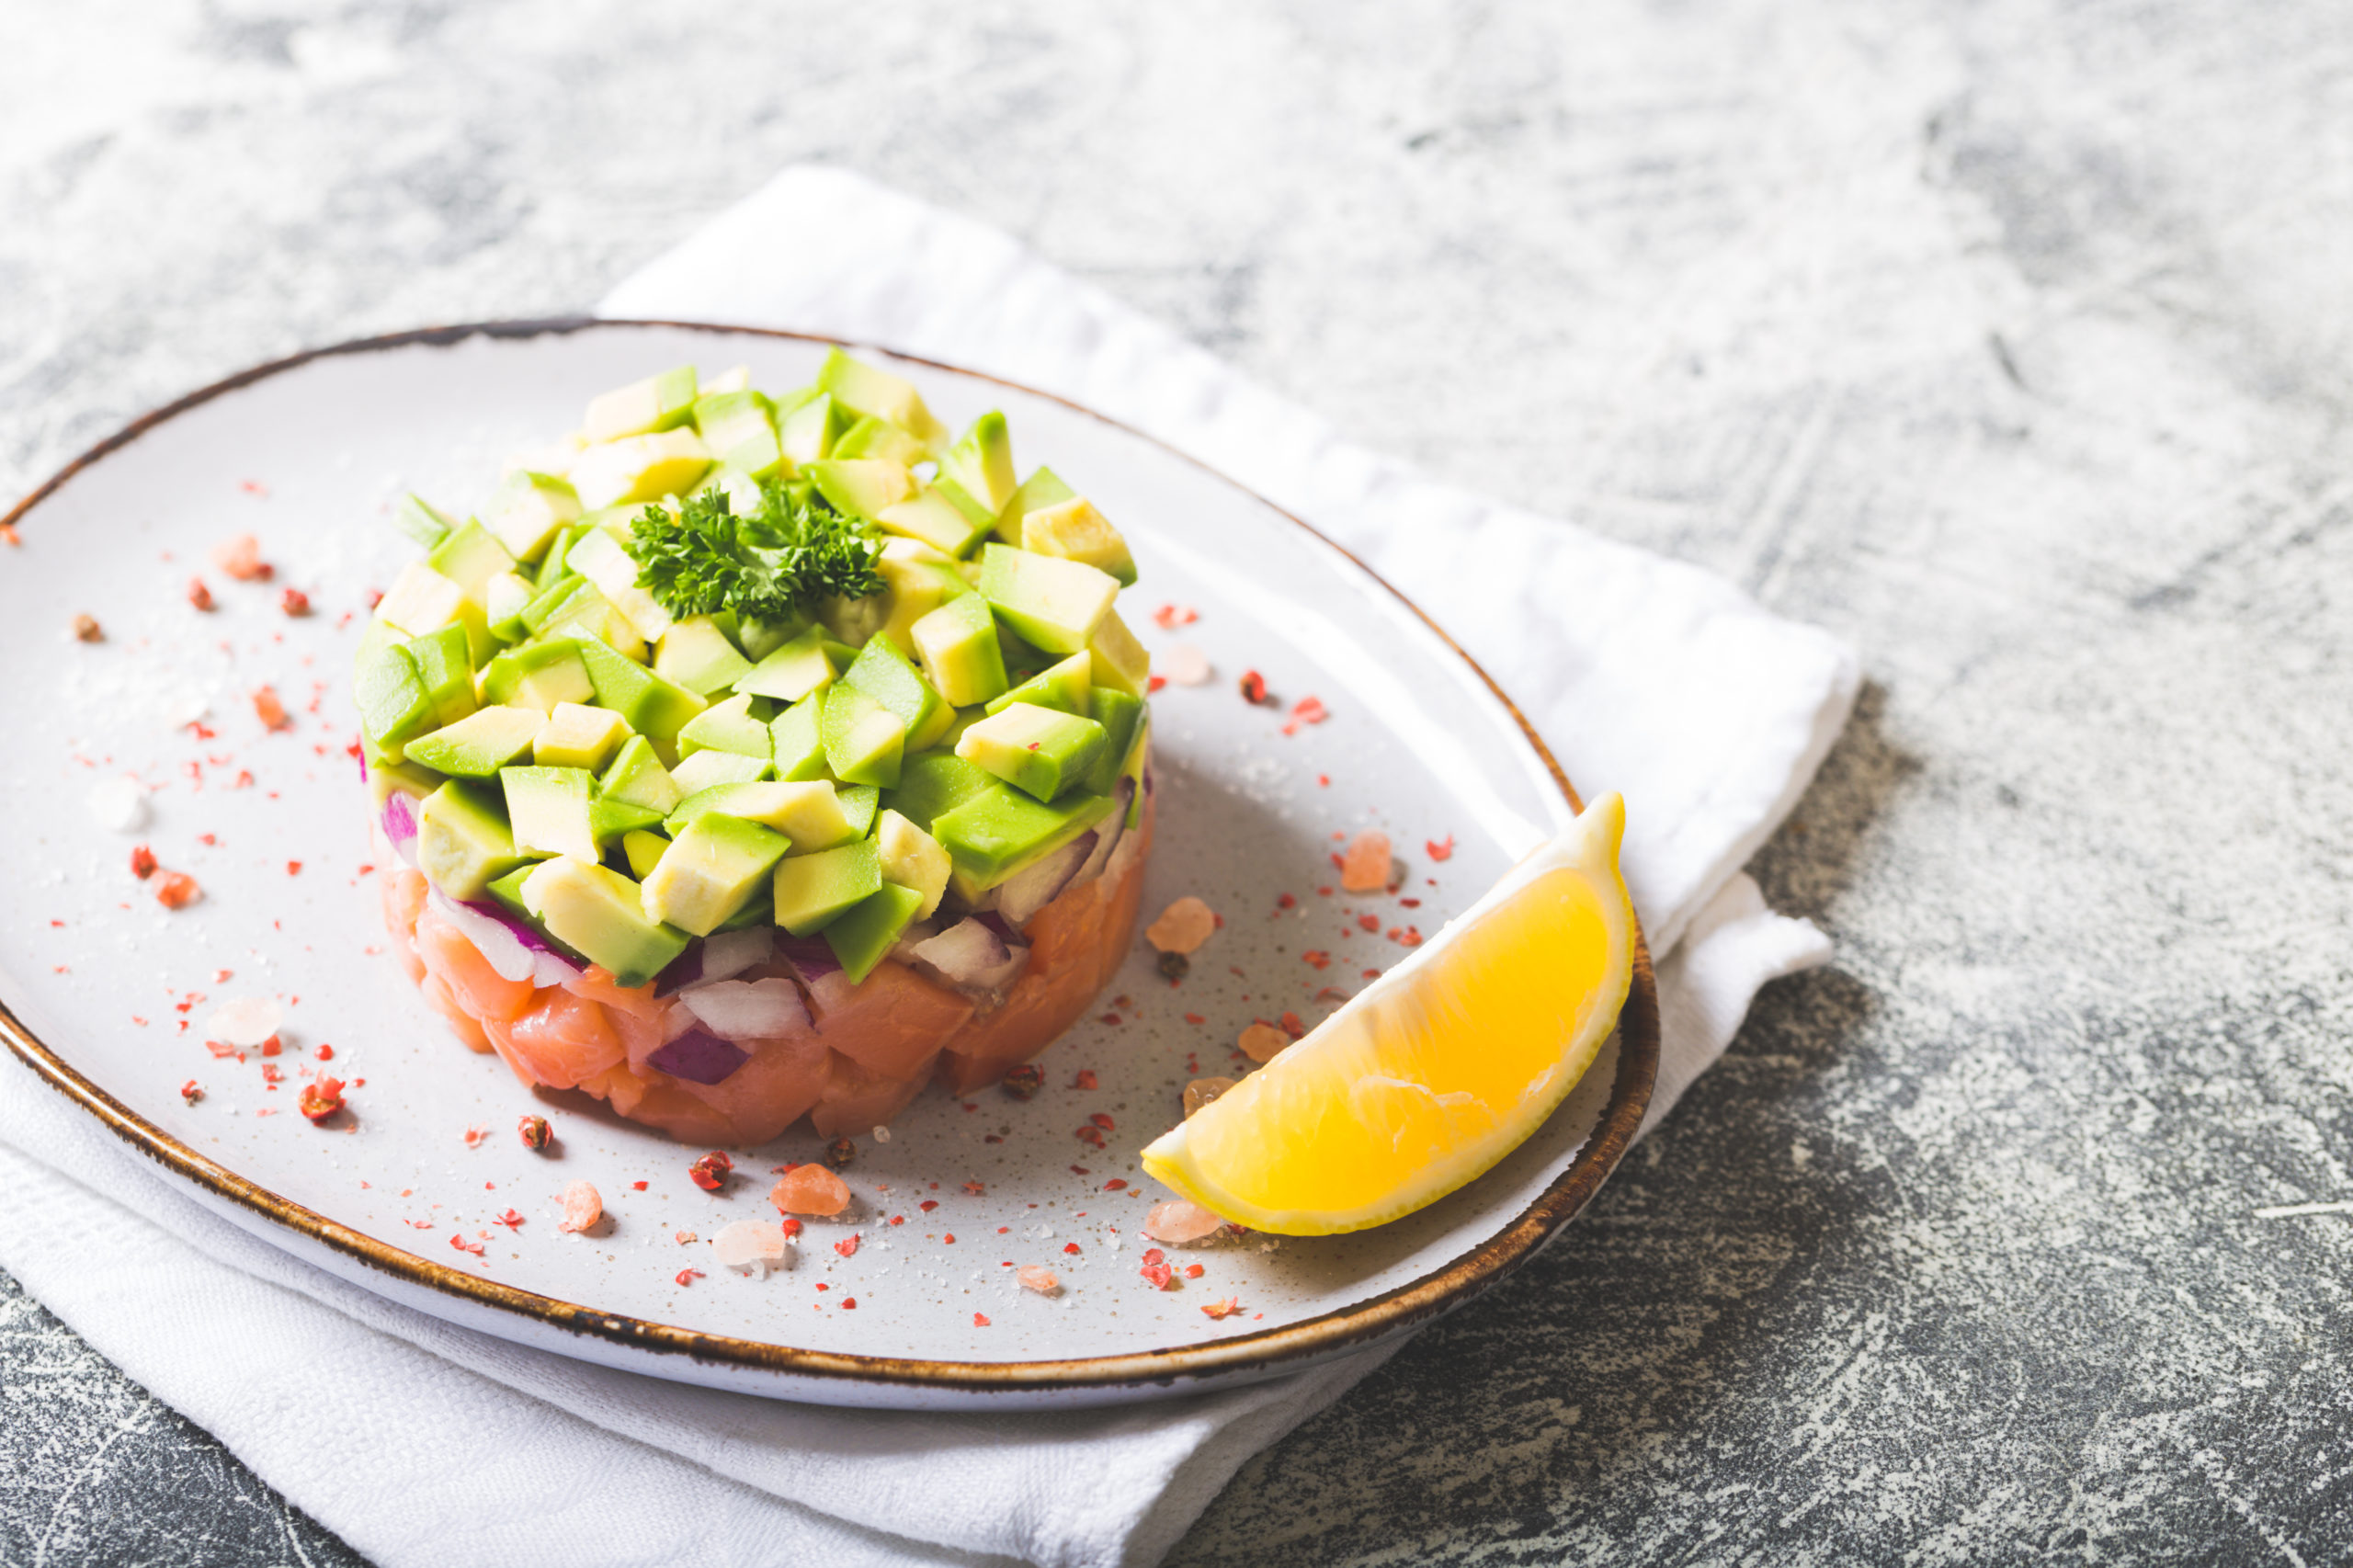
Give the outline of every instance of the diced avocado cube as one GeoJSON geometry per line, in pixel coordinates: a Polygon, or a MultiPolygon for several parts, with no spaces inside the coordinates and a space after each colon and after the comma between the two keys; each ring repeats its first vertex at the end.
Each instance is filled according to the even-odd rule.
{"type": "Polygon", "coordinates": [[[986,413],[940,458],[938,482],[942,489],[968,498],[989,527],[1011,502],[1017,489],[1009,430],[1002,412],[986,413]]]}
{"type": "Polygon", "coordinates": [[[820,731],[832,775],[845,782],[871,784],[885,788],[897,784],[907,737],[907,725],[899,716],[869,693],[844,681],[829,687],[821,698],[820,731]]]}
{"type": "Polygon", "coordinates": [[[511,573],[516,560],[502,542],[478,522],[471,520],[449,533],[427,557],[427,564],[439,574],[457,584],[468,600],[487,608],[486,585],[494,576],[511,573]]]}
{"type": "Polygon", "coordinates": [[[553,856],[569,855],[592,861],[597,858],[596,836],[588,818],[594,780],[585,769],[564,767],[511,767],[502,769],[499,776],[516,850],[524,855],[553,856]]]}
{"type": "Polygon", "coordinates": [[[996,783],[935,818],[928,830],[952,858],[959,891],[979,892],[1071,841],[1108,815],[1114,802],[1107,797],[1074,793],[1052,804],[1040,803],[1027,793],[1002,783],[996,783]]]}
{"type": "Polygon", "coordinates": [[[1021,547],[1035,553],[1084,562],[1108,574],[1127,587],[1137,581],[1137,570],[1124,537],[1085,497],[1074,498],[1026,514],[1022,527],[1021,547]]]}
{"type": "Polygon", "coordinates": [[[869,641],[886,640],[907,656],[914,654],[913,628],[915,622],[950,598],[978,597],[959,573],[955,562],[932,546],[902,536],[887,540],[876,567],[886,587],[880,600],[883,612],[881,625],[869,641]]]}
{"type": "Polygon", "coordinates": [[[946,702],[892,641],[879,636],[865,646],[845,672],[842,680],[876,699],[898,717],[907,731],[906,751],[925,750],[953,720],[953,706],[946,702]]]}
{"type": "Polygon", "coordinates": [[[530,633],[522,615],[538,592],[532,582],[512,571],[495,574],[484,585],[483,597],[485,617],[494,638],[506,644],[521,641],[530,633]]]}
{"type": "Polygon", "coordinates": [[[932,751],[906,759],[899,786],[889,793],[884,804],[926,831],[935,831],[936,818],[973,798],[999,786],[994,776],[949,752],[932,751]]]}
{"type": "Polygon", "coordinates": [[[767,778],[773,770],[769,760],[715,749],[705,749],[682,758],[669,772],[686,799],[719,785],[755,782],[767,778]]]}
{"type": "Polygon", "coordinates": [[[567,639],[607,645],[629,657],[642,646],[642,637],[635,623],[592,583],[580,578],[559,605],[537,636],[546,640],[567,639]]]}
{"type": "Polygon", "coordinates": [[[656,832],[641,830],[625,833],[621,841],[623,853],[631,867],[631,873],[642,881],[659,864],[671,841],[656,832]]]}
{"type": "Polygon", "coordinates": [[[732,634],[741,652],[756,665],[800,633],[809,624],[807,619],[797,615],[780,622],[765,622],[750,617],[743,617],[732,634]]]}
{"type": "Polygon", "coordinates": [[[551,713],[559,702],[587,703],[597,695],[581,652],[583,645],[568,640],[528,644],[504,653],[494,658],[483,675],[483,693],[490,703],[535,709],[544,714],[551,713]]]}
{"type": "Polygon", "coordinates": [[[486,511],[488,529],[516,562],[538,562],[560,531],[581,516],[582,503],[570,481],[544,474],[519,471],[509,476],[494,496],[486,511]]]}
{"type": "Polygon", "coordinates": [[[983,597],[973,594],[950,599],[915,621],[910,632],[917,653],[942,699],[959,708],[989,702],[1006,692],[1008,685],[993,612],[983,597]]]}
{"type": "Polygon", "coordinates": [[[377,619],[412,636],[420,636],[458,621],[466,600],[465,589],[419,560],[408,562],[376,608],[377,619]]]}
{"type": "Polygon", "coordinates": [[[886,506],[873,515],[875,522],[885,531],[925,542],[952,556],[961,556],[991,532],[992,520],[975,523],[970,515],[939,489],[928,485],[910,498],[886,506]]]}
{"type": "Polygon", "coordinates": [[[597,642],[583,642],[577,645],[597,705],[618,711],[634,732],[653,741],[658,755],[675,745],[679,730],[705,709],[705,700],[597,642]]]}
{"type": "Polygon", "coordinates": [[[687,825],[670,844],[654,870],[644,879],[642,891],[642,909],[649,919],[671,925],[697,936],[707,936],[766,889],[768,874],[789,847],[785,835],[745,819],[714,812],[699,816],[687,825]]]}
{"type": "Polygon", "coordinates": [[[1090,774],[1108,745],[1104,727],[1092,720],[1029,703],[1016,703],[968,728],[958,742],[956,754],[1044,801],[1051,801],[1090,774]]]}
{"type": "Polygon", "coordinates": [[[486,890],[490,898],[514,917],[525,923],[555,950],[570,960],[584,965],[591,961],[549,932],[544,923],[523,902],[522,888],[540,862],[526,862],[491,882],[486,890]]]}
{"type": "Polygon", "coordinates": [[[930,453],[915,437],[896,426],[871,416],[860,417],[835,443],[831,457],[836,460],[879,459],[909,467],[928,459],[930,453]]]}
{"type": "Polygon", "coordinates": [[[371,766],[401,762],[405,744],[437,727],[436,706],[407,648],[397,644],[380,647],[359,659],[355,671],[355,697],[371,766]]]}
{"type": "Polygon", "coordinates": [[[574,463],[570,476],[583,506],[597,508],[657,500],[662,496],[686,494],[710,466],[711,455],[693,430],[676,428],[655,434],[639,435],[588,448],[574,463]]]}
{"type": "Polygon", "coordinates": [[[527,858],[517,850],[499,788],[483,781],[453,778],[440,786],[419,808],[416,852],[419,868],[432,886],[454,901],[470,902],[482,899],[491,881],[517,869],[527,858]]]}
{"type": "Polygon", "coordinates": [[[678,731],[676,744],[682,759],[702,750],[720,750],[759,758],[765,763],[773,758],[768,723],[750,714],[754,698],[747,694],[735,696],[708,708],[678,731]]]}
{"type": "Polygon", "coordinates": [[[657,641],[669,631],[673,618],[638,582],[640,567],[611,533],[600,528],[586,531],[568,547],[567,565],[592,583],[631,623],[638,639],[657,641]]]}
{"type": "Polygon", "coordinates": [[[822,630],[813,625],[771,652],[733,682],[735,691],[796,703],[831,684],[839,672],[824,649],[822,630]]]}
{"type": "Polygon", "coordinates": [[[826,501],[846,516],[876,518],[881,511],[911,497],[915,486],[906,464],[876,459],[852,460],[827,459],[808,465],[807,472],[826,501]]]}
{"type": "Polygon", "coordinates": [[[1023,522],[1028,513],[1057,505],[1074,498],[1076,494],[1050,469],[1041,466],[1025,481],[1004,509],[995,529],[995,538],[1016,547],[1022,545],[1023,522]]]}
{"type": "Polygon", "coordinates": [[[851,984],[860,983],[892,949],[917,915],[925,896],[920,892],[887,882],[874,893],[840,915],[824,928],[824,935],[851,984]]]}
{"type": "Polygon", "coordinates": [[[597,397],[586,408],[581,433],[589,442],[604,442],[670,429],[687,423],[695,415],[698,393],[697,371],[691,365],[674,369],[597,397]]]}
{"type": "Polygon", "coordinates": [[[663,814],[647,808],[607,798],[591,800],[588,817],[591,835],[601,851],[631,833],[658,827],[664,820],[663,814]]]}
{"type": "Polygon", "coordinates": [[[436,771],[412,763],[372,763],[369,765],[369,783],[371,803],[379,812],[393,792],[409,794],[418,805],[443,783],[443,777],[436,771]]]}
{"type": "Polygon", "coordinates": [[[978,588],[1003,619],[1024,639],[1045,652],[1067,655],[1086,648],[1113,605],[1120,585],[1110,574],[1081,562],[1043,556],[993,542],[983,546],[978,588]]]}
{"type": "Polygon", "coordinates": [[[775,476],[786,467],[786,457],[779,437],[773,405],[762,393],[747,390],[708,393],[694,405],[694,422],[707,448],[723,463],[758,480],[775,476]]]}
{"type": "Polygon", "coordinates": [[[544,767],[579,768],[597,773],[604,769],[631,735],[620,715],[608,710],[563,701],[552,710],[534,740],[533,763],[544,767]]]}
{"type": "Polygon", "coordinates": [[[838,441],[858,417],[832,396],[819,392],[788,410],[779,410],[779,442],[788,459],[800,470],[830,456],[838,441]]]}
{"type": "Polygon", "coordinates": [[[1093,660],[1091,653],[1082,651],[1054,665],[987,703],[986,711],[991,717],[1019,702],[1051,709],[1083,718],[1092,717],[1091,701],[1093,660]]]}
{"type": "Polygon", "coordinates": [[[913,385],[902,379],[861,363],[837,348],[831,351],[816,377],[815,387],[858,415],[876,416],[907,430],[934,453],[946,448],[949,433],[932,415],[913,385]]]}
{"type": "Polygon", "coordinates": [[[430,550],[457,525],[455,520],[412,493],[404,494],[392,505],[392,515],[394,525],[418,544],[430,550]]]}
{"type": "Polygon", "coordinates": [[[1148,762],[1152,724],[1148,709],[1142,714],[1120,776],[1131,779],[1135,787],[1131,794],[1125,826],[1131,830],[1141,824],[1144,804],[1143,773],[1148,762]]]}
{"type": "Polygon", "coordinates": [[[554,937],[610,972],[618,985],[633,988],[650,983],[681,955],[691,938],[687,932],[646,919],[638,883],[591,860],[565,857],[541,863],[522,884],[523,901],[554,937]]]}
{"type": "Polygon", "coordinates": [[[872,814],[871,807],[854,814],[841,791],[829,783],[766,781],[717,786],[689,798],[671,815],[666,827],[674,835],[699,816],[715,812],[756,822],[790,838],[791,855],[819,852],[863,837],[872,814]]]}
{"type": "Polygon", "coordinates": [[[417,638],[407,644],[407,650],[434,705],[437,725],[446,726],[474,711],[478,706],[467,631],[460,626],[449,626],[417,638]]]}
{"type": "Polygon", "coordinates": [[[637,806],[665,815],[676,809],[685,796],[671,774],[664,767],[651,742],[642,735],[633,735],[627,740],[598,784],[598,797],[637,806]]]}
{"type": "MultiPolygon", "coordinates": [[[[532,597],[526,603],[519,617],[527,635],[539,633],[551,621],[585,580],[566,570],[557,569],[551,573],[543,571],[541,583],[535,586],[532,597]]],[[[556,566],[556,559],[551,553],[550,566],[556,566]]]]}
{"type": "Polygon", "coordinates": [[[748,365],[739,364],[726,371],[702,381],[699,389],[701,395],[708,396],[749,391],[751,385],[751,370],[748,365]]]}
{"type": "Polygon", "coordinates": [[[1139,732],[1143,711],[1143,699],[1115,688],[1099,687],[1093,694],[1093,719],[1106,730],[1107,744],[1080,787],[1093,793],[1109,793],[1120,774],[1139,732]]]}
{"type": "Polygon", "coordinates": [[[954,867],[949,855],[932,836],[897,811],[882,811],[875,835],[885,881],[914,890],[923,897],[914,918],[926,919],[936,910],[947,889],[954,867]]]}
{"type": "Polygon", "coordinates": [[[503,768],[531,753],[534,740],[546,718],[534,709],[493,705],[407,744],[407,758],[443,774],[473,778],[494,778],[503,768]]]}
{"type": "Polygon", "coordinates": [[[776,868],[773,884],[774,921],[797,937],[816,933],[847,910],[878,892],[882,886],[878,848],[871,839],[863,839],[825,851],[784,858],[776,868]]]}
{"type": "Polygon", "coordinates": [[[1120,690],[1140,699],[1148,695],[1150,676],[1150,655],[1115,610],[1105,617],[1088,648],[1092,655],[1091,675],[1095,686],[1120,690]]]}
{"type": "Polygon", "coordinates": [[[755,668],[735,647],[712,617],[701,616],[674,624],[661,638],[653,666],[658,676],[704,698],[731,687],[755,668]]]}
{"type": "Polygon", "coordinates": [[[799,702],[770,722],[773,766],[777,778],[792,782],[826,779],[831,775],[822,731],[823,701],[813,697],[799,702]]]}
{"type": "Polygon", "coordinates": [[[836,786],[836,794],[845,817],[856,836],[866,837],[872,830],[880,806],[881,790],[875,786],[845,784],[836,786]]]}

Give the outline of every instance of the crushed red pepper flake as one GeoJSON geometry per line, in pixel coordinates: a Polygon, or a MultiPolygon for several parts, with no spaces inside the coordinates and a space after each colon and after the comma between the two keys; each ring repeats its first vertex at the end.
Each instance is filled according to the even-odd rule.
{"type": "Polygon", "coordinates": [[[496,1217],[495,1222],[507,1226],[510,1230],[518,1229],[527,1218],[511,1207],[496,1217]]]}
{"type": "Polygon", "coordinates": [[[858,1249],[861,1239],[860,1233],[854,1233],[848,1237],[834,1244],[834,1250],[845,1259],[853,1256],[858,1249]]]}
{"type": "Polygon", "coordinates": [[[943,1244],[956,1244],[956,1236],[951,1233],[944,1234],[942,1238],[943,1244]]]}
{"type": "Polygon", "coordinates": [[[1449,859],[1454,850],[1454,837],[1449,834],[1443,841],[1434,840],[1426,841],[1425,847],[1427,855],[1433,861],[1444,861],[1449,859]]]}
{"type": "Polygon", "coordinates": [[[158,860],[149,846],[142,845],[132,849],[130,864],[132,873],[138,879],[143,881],[153,875],[158,869],[158,860]]]}
{"type": "Polygon", "coordinates": [[[300,590],[290,586],[283,591],[279,607],[288,617],[297,619],[308,617],[312,612],[311,601],[306,594],[300,590]]]}
{"type": "Polygon", "coordinates": [[[688,1173],[695,1185],[706,1191],[717,1191],[725,1184],[733,1170],[733,1160],[722,1152],[711,1151],[691,1164],[688,1173]]]}
{"type": "Polygon", "coordinates": [[[1070,1087],[1075,1090],[1094,1090],[1099,1086],[1097,1075],[1092,1069],[1082,1069],[1077,1072],[1070,1087]]]}
{"type": "Polygon", "coordinates": [[[939,1205],[938,1200],[932,1199],[925,1199],[918,1204],[920,1211],[927,1213],[937,1209],[939,1205]]]}
{"type": "Polygon", "coordinates": [[[675,1277],[675,1281],[679,1287],[689,1287],[693,1280],[705,1277],[700,1270],[688,1267],[680,1270],[675,1277]]]}
{"type": "Polygon", "coordinates": [[[324,1076],[303,1087],[299,1097],[298,1108],[302,1115],[314,1123],[322,1122],[345,1108],[345,1085],[339,1080],[330,1076],[324,1076]]]}
{"type": "Polygon", "coordinates": [[[216,603],[210,591],[200,576],[190,578],[187,591],[188,601],[199,611],[209,612],[216,608],[216,603]]]}
{"type": "Polygon", "coordinates": [[[976,1312],[973,1314],[973,1324],[977,1327],[987,1327],[992,1326],[991,1321],[985,1314],[976,1312]]]}
{"type": "Polygon", "coordinates": [[[1187,1023],[1198,1026],[1207,1023],[1205,1017],[1197,1013],[1188,1012],[1182,1016],[1187,1023]]]}
{"type": "Polygon", "coordinates": [[[1106,1146],[1102,1130],[1089,1123],[1077,1129],[1074,1135],[1081,1140],[1098,1149],[1106,1146]]]}
{"type": "Polygon", "coordinates": [[[1294,705],[1288,719],[1281,728],[1281,733],[1287,736],[1295,735],[1302,726],[1323,723],[1329,718],[1329,711],[1320,699],[1310,694],[1294,705]]]}
{"type": "Polygon", "coordinates": [[[1189,1266],[1185,1269],[1185,1277],[1191,1278],[1198,1278],[1202,1277],[1205,1271],[1203,1265],[1196,1263],[1189,1266]]]}
{"type": "Polygon", "coordinates": [[[1270,705],[1274,699],[1269,696],[1265,677],[1255,670],[1245,671],[1238,683],[1240,692],[1245,701],[1253,705],[1270,705]]]}
{"type": "Polygon", "coordinates": [[[205,1097],[205,1092],[195,1079],[189,1079],[180,1088],[179,1093],[185,1103],[192,1106],[205,1097]]]}
{"type": "Polygon", "coordinates": [[[273,686],[265,685],[252,694],[251,702],[258,718],[267,730],[275,732],[290,728],[292,722],[273,686]]]}
{"type": "Polygon", "coordinates": [[[1221,1320],[1240,1311],[1238,1298],[1229,1298],[1222,1301],[1204,1305],[1201,1309],[1205,1315],[1214,1320],[1221,1320]]]}
{"type": "Polygon", "coordinates": [[[963,1190],[969,1194],[975,1196],[983,1196],[986,1193],[984,1184],[977,1180],[968,1179],[962,1185],[963,1190]]]}
{"type": "Polygon", "coordinates": [[[202,896],[201,888],[193,877],[179,871],[165,871],[160,874],[156,892],[157,901],[168,909],[178,910],[199,902],[202,896]]]}
{"type": "Polygon", "coordinates": [[[1320,971],[1328,967],[1331,959],[1328,951],[1318,949],[1309,949],[1302,954],[1302,961],[1320,971]]]}
{"type": "Polygon", "coordinates": [[[1082,1250],[1078,1243],[1073,1241],[1066,1244],[1063,1250],[1067,1255],[1078,1255],[1082,1250]]]}
{"type": "Polygon", "coordinates": [[[841,1303],[842,1310],[853,1310],[858,1305],[855,1297],[845,1297],[841,1303]]]}
{"type": "Polygon", "coordinates": [[[483,1256],[485,1249],[481,1242],[466,1238],[460,1232],[450,1235],[449,1242],[453,1248],[478,1256],[483,1256]]]}
{"type": "Polygon", "coordinates": [[[289,876],[298,876],[303,869],[303,862],[297,860],[289,860],[286,865],[286,871],[289,876]]]}
{"type": "Polygon", "coordinates": [[[1123,1190],[1128,1185],[1124,1178],[1114,1178],[1103,1185],[1102,1190],[1108,1191],[1117,1191],[1123,1190]]]}
{"type": "Polygon", "coordinates": [[[1090,1114],[1089,1119],[1092,1124],[1105,1131],[1116,1131],[1114,1119],[1107,1113],[1098,1112],[1090,1114]]]}

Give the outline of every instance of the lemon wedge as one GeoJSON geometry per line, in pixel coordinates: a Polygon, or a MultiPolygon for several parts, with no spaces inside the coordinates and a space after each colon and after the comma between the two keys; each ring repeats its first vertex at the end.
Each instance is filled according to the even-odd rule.
{"type": "Polygon", "coordinates": [[[1423,1208],[1480,1176],[1536,1131],[1588,1069],[1615,1024],[1631,985],[1634,918],[1617,861],[1625,817],[1620,796],[1599,798],[1563,834],[1527,857],[1476,904],[1285,1051],[1143,1150],[1143,1167],[1154,1178],[1228,1221],[1256,1230],[1291,1235],[1333,1234],[1381,1225],[1423,1208]]]}

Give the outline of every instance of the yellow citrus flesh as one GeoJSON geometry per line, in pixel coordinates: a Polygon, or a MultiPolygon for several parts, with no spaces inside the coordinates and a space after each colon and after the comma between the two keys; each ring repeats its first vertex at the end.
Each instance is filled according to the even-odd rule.
{"type": "Polygon", "coordinates": [[[1157,1179],[1228,1220],[1258,1231],[1302,1235],[1336,1233],[1383,1223],[1422,1208],[1479,1176],[1533,1133],[1586,1071],[1615,1023],[1631,984],[1632,917],[1617,863],[1623,804],[1614,794],[1595,802],[1568,832],[1525,859],[1486,898],[1289,1050],[1143,1151],[1144,1168],[1157,1179]]]}

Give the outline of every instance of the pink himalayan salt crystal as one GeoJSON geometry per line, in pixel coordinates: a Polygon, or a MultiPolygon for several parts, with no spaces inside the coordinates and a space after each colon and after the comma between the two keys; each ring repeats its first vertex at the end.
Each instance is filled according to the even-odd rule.
{"type": "Polygon", "coordinates": [[[714,1256],[722,1266],[753,1278],[763,1278],[768,1269],[783,1267],[788,1252],[788,1242],[781,1228],[776,1224],[747,1221],[733,1222],[722,1228],[713,1238],[714,1256]]]}
{"type": "Polygon", "coordinates": [[[844,1181],[821,1164],[800,1165],[783,1176],[770,1190],[769,1199],[782,1213],[828,1218],[841,1213],[850,1204],[851,1195],[844,1181]]]}
{"type": "Polygon", "coordinates": [[[1200,947],[1216,928],[1216,917],[1207,904],[1198,897],[1188,895],[1172,902],[1146,929],[1146,937],[1158,951],[1189,954],[1200,947]]]}
{"type": "Polygon", "coordinates": [[[1264,1065],[1293,1043],[1291,1037],[1281,1028],[1261,1023],[1254,1022],[1241,1032],[1238,1042],[1239,1049],[1255,1062],[1264,1065]]]}
{"type": "Polygon", "coordinates": [[[1165,649],[1159,661],[1162,671],[1169,680],[1179,686],[1195,687],[1205,684],[1213,676],[1213,667],[1206,653],[1198,646],[1184,642],[1174,642],[1165,649]]]}
{"type": "Polygon", "coordinates": [[[1354,892],[1383,891],[1389,884],[1392,867],[1392,851],[1388,835],[1377,831],[1369,830],[1358,834],[1350,843],[1343,858],[1341,881],[1344,890],[1354,892]]]}
{"type": "Polygon", "coordinates": [[[1188,1200],[1177,1199],[1155,1205],[1150,1211],[1142,1228],[1146,1237],[1168,1245],[1186,1246],[1214,1237],[1225,1223],[1210,1210],[1188,1200]]]}
{"type": "Polygon", "coordinates": [[[559,1199],[564,1212],[559,1228],[567,1233],[583,1233],[594,1227],[602,1220],[604,1213],[600,1194],[594,1186],[585,1181],[574,1181],[564,1187],[559,1199]]]}
{"type": "Polygon", "coordinates": [[[260,557],[260,549],[256,537],[249,533],[233,536],[217,544],[211,552],[214,562],[222,571],[237,580],[249,581],[264,575],[267,570],[260,557]]]}
{"type": "Polygon", "coordinates": [[[1059,1293],[1062,1288],[1058,1278],[1051,1270],[1037,1266],[1024,1266],[1017,1271],[1017,1281],[1021,1288],[1042,1295],[1051,1296],[1059,1293]]]}
{"type": "Polygon", "coordinates": [[[241,997],[225,1001],[213,1011],[204,1025],[205,1040],[242,1049],[257,1048],[278,1032],[283,1021],[283,1008],[276,1000],[267,997],[241,997]]]}

